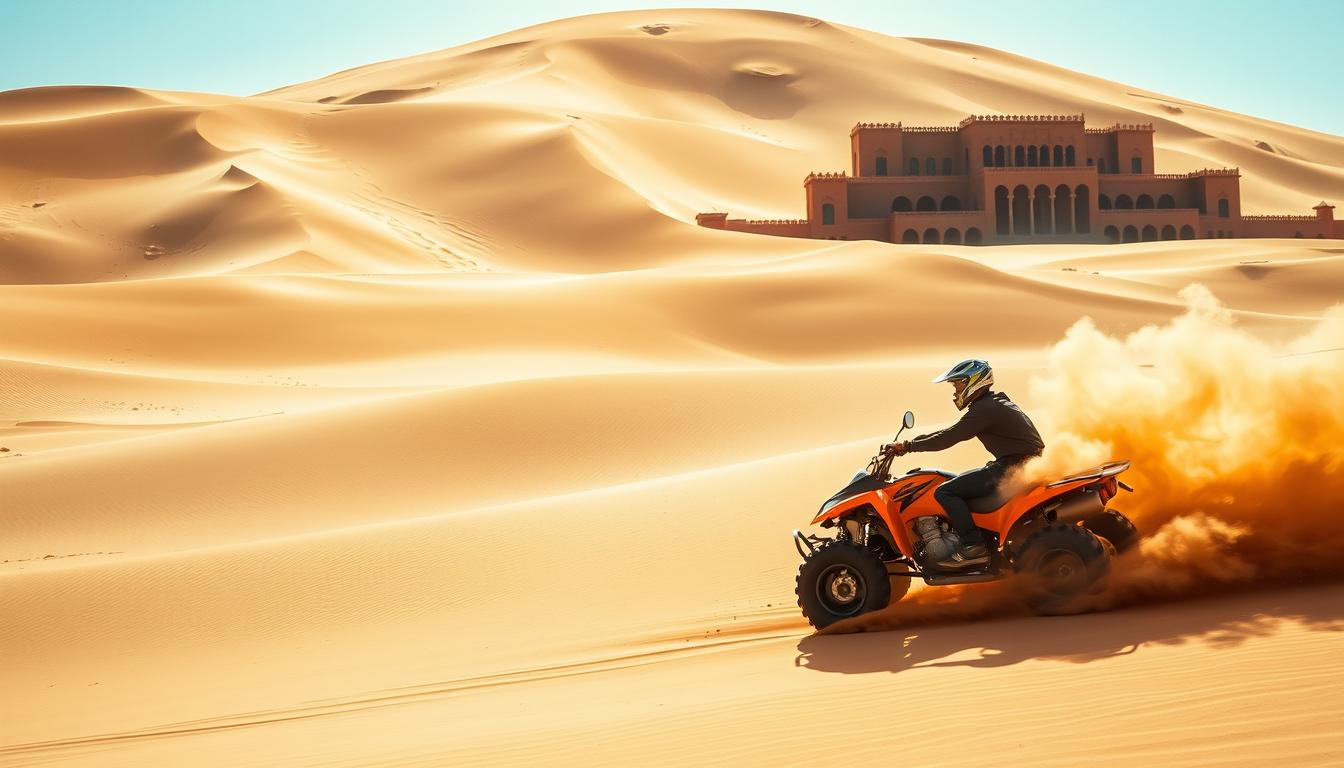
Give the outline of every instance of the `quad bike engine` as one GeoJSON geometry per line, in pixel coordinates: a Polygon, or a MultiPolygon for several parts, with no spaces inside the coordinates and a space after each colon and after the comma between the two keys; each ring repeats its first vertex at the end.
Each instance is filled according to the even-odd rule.
{"type": "Polygon", "coordinates": [[[922,560],[934,562],[944,560],[960,549],[961,543],[959,535],[951,526],[946,518],[934,515],[916,517],[912,523],[915,532],[922,542],[922,560]]]}

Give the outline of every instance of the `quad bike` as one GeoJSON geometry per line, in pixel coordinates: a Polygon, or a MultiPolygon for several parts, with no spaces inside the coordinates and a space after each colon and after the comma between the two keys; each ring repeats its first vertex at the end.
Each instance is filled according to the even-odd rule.
{"type": "MultiPolygon", "coordinates": [[[[904,596],[916,576],[935,586],[1021,577],[1028,604],[1040,613],[1063,613],[1085,593],[1099,588],[1113,557],[1133,547],[1140,536],[1131,521],[1106,505],[1120,490],[1134,490],[1115,476],[1131,467],[1129,461],[1115,461],[1032,488],[1010,499],[994,495],[969,500],[969,506],[990,550],[990,561],[957,570],[937,565],[960,548],[961,541],[932,492],[955,474],[936,469],[915,468],[896,478],[889,475],[893,452],[880,450],[865,469],[822,505],[812,524],[835,529],[834,539],[793,531],[794,543],[804,561],[798,570],[796,592],[804,617],[818,630],[836,621],[883,608],[904,596]]],[[[906,411],[901,431],[914,426],[914,413],[906,411]]]]}

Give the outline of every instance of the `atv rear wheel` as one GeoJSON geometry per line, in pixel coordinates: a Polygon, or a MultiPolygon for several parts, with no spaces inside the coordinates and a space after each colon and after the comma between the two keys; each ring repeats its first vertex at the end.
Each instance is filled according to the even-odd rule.
{"type": "Polygon", "coordinates": [[[1037,613],[1050,614],[1070,613],[1079,597],[1089,591],[1105,576],[1109,569],[1110,557],[1103,544],[1092,532],[1080,526],[1056,523],[1048,526],[1031,535],[1022,546],[1015,560],[1015,569],[1027,579],[1027,602],[1037,613]]]}
{"type": "Polygon", "coordinates": [[[891,585],[885,564],[877,555],[851,542],[830,541],[817,548],[800,566],[797,574],[796,593],[799,607],[812,626],[821,629],[841,619],[856,616],[885,607],[891,599],[891,585]]]}
{"type": "Polygon", "coordinates": [[[1122,554],[1133,547],[1138,542],[1140,535],[1137,529],[1131,521],[1121,513],[1112,509],[1107,509],[1084,520],[1083,525],[1095,535],[1104,538],[1111,543],[1117,554],[1122,554]]]}

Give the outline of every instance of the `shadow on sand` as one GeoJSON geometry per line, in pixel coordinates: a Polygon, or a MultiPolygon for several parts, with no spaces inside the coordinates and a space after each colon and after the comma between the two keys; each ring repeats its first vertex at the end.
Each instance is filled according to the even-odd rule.
{"type": "Polygon", "coordinates": [[[887,631],[842,635],[811,635],[800,640],[795,665],[822,672],[841,673],[901,672],[909,669],[936,667],[1003,667],[1034,659],[1081,663],[1134,653],[1140,646],[1203,643],[1216,648],[1234,647],[1252,638],[1270,636],[1287,622],[1319,631],[1344,632],[1344,586],[1334,585],[1288,591],[1262,592],[1073,616],[1031,617],[927,625],[887,631]]]}

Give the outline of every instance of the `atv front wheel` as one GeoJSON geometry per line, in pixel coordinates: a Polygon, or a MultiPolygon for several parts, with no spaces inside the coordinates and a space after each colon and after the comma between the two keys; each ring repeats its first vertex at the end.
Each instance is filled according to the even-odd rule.
{"type": "Polygon", "coordinates": [[[1015,569],[1027,579],[1027,602],[1037,613],[1050,614],[1070,613],[1078,597],[1089,591],[1105,576],[1109,569],[1110,557],[1102,543],[1092,532],[1080,526],[1056,523],[1048,526],[1031,535],[1022,546],[1015,560],[1015,569]]]}
{"type": "Polygon", "coordinates": [[[830,541],[817,548],[798,568],[796,592],[799,607],[812,626],[821,629],[837,621],[886,607],[891,599],[891,586],[885,564],[877,555],[851,542],[830,541]]]}
{"type": "Polygon", "coordinates": [[[1104,538],[1111,543],[1117,554],[1122,554],[1133,547],[1139,540],[1140,534],[1132,522],[1120,512],[1112,509],[1107,509],[1102,512],[1088,518],[1082,523],[1086,528],[1097,536],[1104,538]]]}

